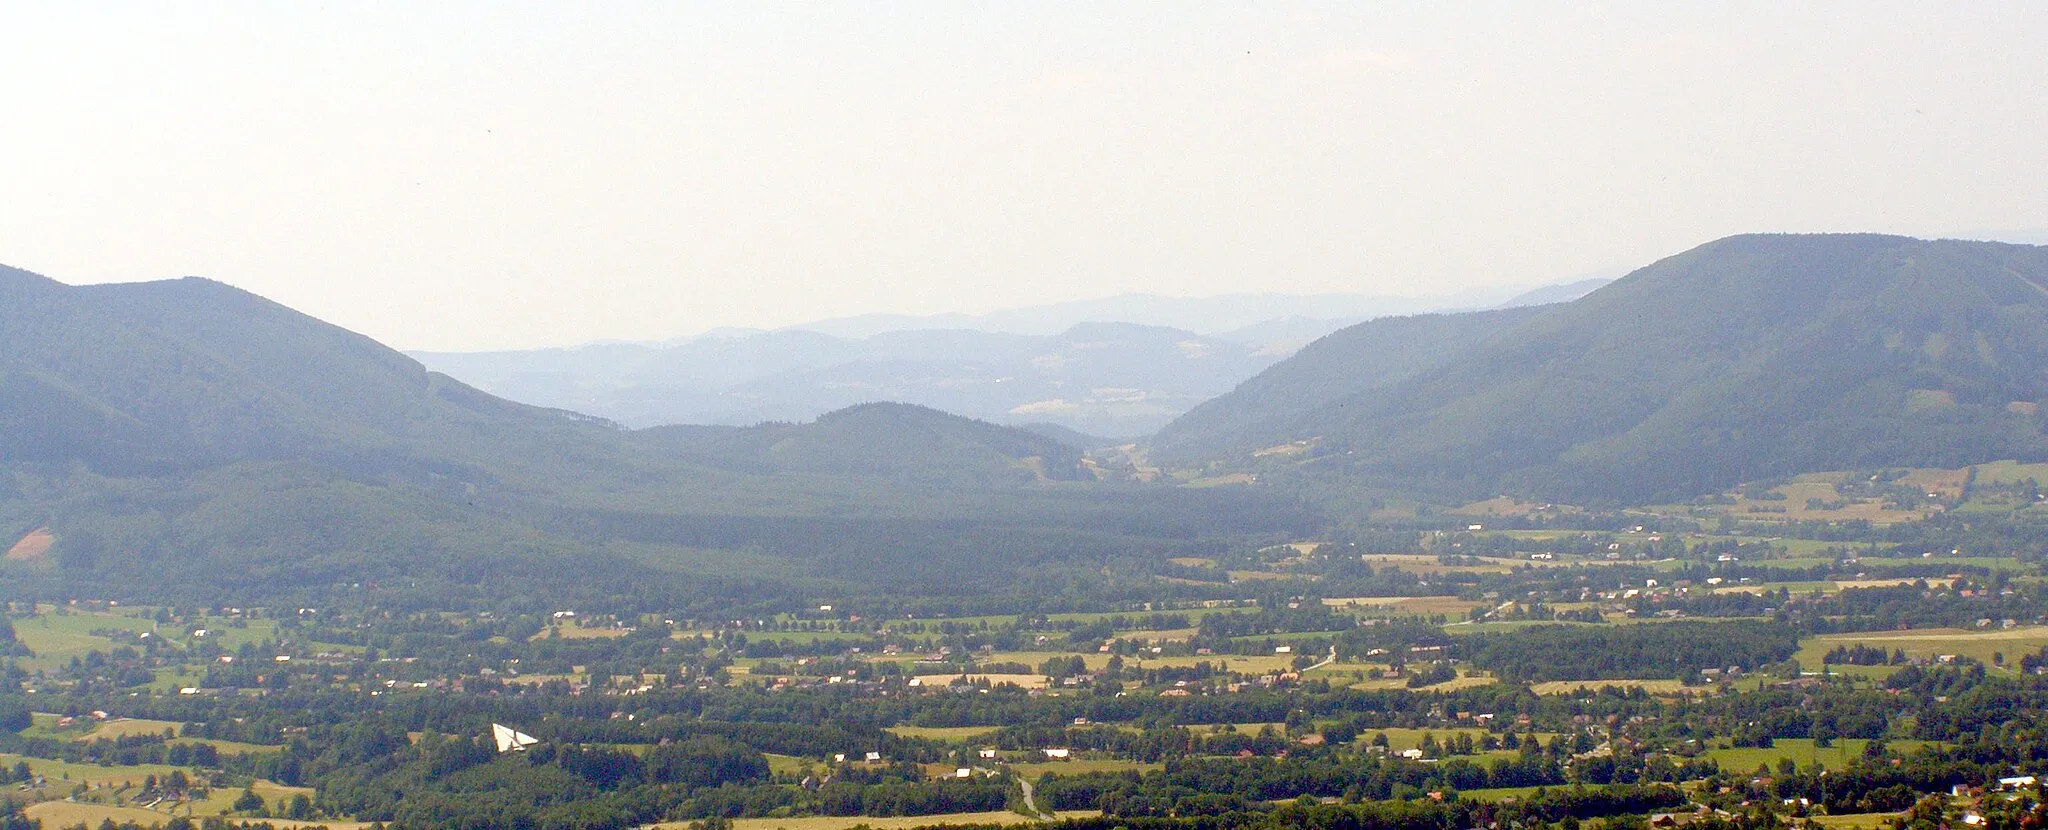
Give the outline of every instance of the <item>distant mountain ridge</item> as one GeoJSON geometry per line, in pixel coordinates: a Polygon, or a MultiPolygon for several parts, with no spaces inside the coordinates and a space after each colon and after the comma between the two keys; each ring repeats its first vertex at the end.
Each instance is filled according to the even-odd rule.
{"type": "Polygon", "coordinates": [[[1479,308],[1511,301],[1521,290],[1492,288],[1429,296],[1376,295],[1352,293],[1308,294],[1238,293],[1201,297],[1176,297],[1139,293],[1005,309],[978,314],[954,313],[925,315],[873,314],[827,319],[793,325],[783,329],[813,331],[851,339],[859,339],[894,331],[930,329],[958,329],[1010,334],[1053,335],[1086,323],[1124,323],[1180,329],[1208,336],[1272,320],[1291,317],[1327,319],[1361,318],[1453,308],[1479,308]]]}
{"type": "MultiPolygon", "coordinates": [[[[887,325],[800,327],[769,332],[731,331],[660,344],[601,343],[576,348],[486,353],[412,353],[423,363],[500,396],[544,406],[586,412],[637,427],[682,423],[742,425],[775,420],[807,420],[825,412],[872,401],[910,402],[1001,424],[1049,423],[1097,436],[1128,437],[1150,433],[1197,404],[1224,392],[1315,339],[1372,314],[1441,304],[1450,300],[1333,295],[1322,297],[1247,294],[1221,298],[1182,299],[1134,295],[976,316],[891,317],[887,325]],[[1147,322],[1174,319],[1217,334],[1147,322]],[[1066,324],[1050,333],[1029,333],[1052,323],[1066,324]],[[1281,312],[1312,312],[1318,316],[1272,316],[1281,312]],[[898,324],[949,327],[895,329],[898,324]],[[1129,320],[1090,321],[1118,314],[1129,320]]],[[[1469,295],[1468,300],[1516,305],[1581,295],[1601,283],[1592,279],[1509,297],[1503,291],[1469,295]]]]}
{"type": "Polygon", "coordinates": [[[1706,492],[1735,482],[1803,471],[1883,465],[1955,466],[2003,457],[2048,458],[2038,405],[2048,394],[2048,247],[1853,235],[1733,236],[1657,262],[1577,300],[1511,319],[1498,312],[1371,322],[1337,333],[1161,431],[1154,456],[1184,463],[1228,459],[1247,464],[1261,448],[1298,440],[1307,448],[1273,464],[1344,477],[1417,482],[1464,494],[1510,492],[1552,499],[1628,500],[1706,492]],[[1373,349],[1397,349],[1400,326],[1450,345],[1409,362],[1408,374],[1332,371],[1332,367],[1373,363],[1373,349]]]}
{"type": "Polygon", "coordinates": [[[867,402],[900,401],[1002,423],[1049,422],[1096,435],[1143,435],[1281,358],[1248,345],[1174,329],[1130,324],[1084,323],[1050,337],[943,329],[895,331],[853,341],[811,331],[782,331],[735,338],[704,338],[662,348],[620,345],[484,354],[414,353],[422,362],[507,398],[596,414],[637,427],[683,423],[736,425],[810,419],[827,412],[867,402]]]}

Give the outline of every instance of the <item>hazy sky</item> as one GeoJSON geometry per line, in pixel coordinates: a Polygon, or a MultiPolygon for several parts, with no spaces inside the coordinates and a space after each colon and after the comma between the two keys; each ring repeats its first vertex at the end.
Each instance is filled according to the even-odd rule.
{"type": "Polygon", "coordinates": [[[0,260],[76,284],[204,274],[404,347],[458,349],[673,337],[720,325],[775,325],[850,313],[971,311],[1132,291],[1198,296],[1240,291],[1429,294],[1482,285],[1531,284],[1637,265],[1723,235],[1752,231],[1868,230],[1939,236],[2048,228],[2048,3],[1772,3],[1755,3],[806,3],[3,3],[0,21],[0,260]]]}

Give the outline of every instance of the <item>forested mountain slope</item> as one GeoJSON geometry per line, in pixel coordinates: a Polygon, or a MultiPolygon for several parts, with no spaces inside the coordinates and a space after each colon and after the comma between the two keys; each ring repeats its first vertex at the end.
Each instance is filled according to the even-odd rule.
{"type": "Polygon", "coordinates": [[[687,458],[712,465],[758,472],[804,472],[833,475],[876,476],[906,482],[975,485],[1053,480],[1076,481],[1090,478],[1080,467],[1081,451],[1050,438],[909,404],[873,403],[829,413],[808,424],[773,423],[744,428],[694,427],[657,427],[642,432],[646,440],[670,446],[687,458]]]}
{"type": "MultiPolygon", "coordinates": [[[[1241,458],[1261,442],[1316,439],[1309,459],[1291,459],[1332,475],[1423,483],[1467,495],[1503,491],[1552,499],[1635,501],[1701,492],[1745,480],[1803,471],[1879,465],[1955,466],[2003,457],[2040,458],[2048,453],[2037,405],[2048,392],[2048,248],[1872,235],[1746,235],[1716,241],[1643,268],[1577,301],[1543,312],[1394,384],[1369,375],[1315,371],[1309,360],[1340,366],[1339,358],[1309,350],[1162,432],[1161,445],[1175,459],[1241,458]],[[1238,397],[1300,402],[1274,412],[1238,397]]],[[[1371,355],[1353,345],[1342,356],[1363,362],[1371,355]]]]}
{"type": "Polygon", "coordinates": [[[603,432],[599,428],[574,424],[576,416],[511,403],[478,393],[370,340],[225,285],[201,279],[73,288],[20,270],[0,268],[0,336],[7,344],[0,366],[0,459],[90,460],[107,471],[173,467],[244,458],[394,454],[459,455],[466,436],[486,427],[503,437],[515,432],[565,436],[603,432]]]}
{"type": "Polygon", "coordinates": [[[1491,338],[1556,307],[1536,306],[1474,312],[1382,318],[1357,324],[1315,341],[1291,358],[1246,381],[1230,393],[1205,402],[1158,433],[1150,443],[1157,458],[1178,463],[1194,463],[1209,455],[1240,455],[1310,435],[1325,409],[1370,390],[1385,388],[1453,360],[1491,338]]]}

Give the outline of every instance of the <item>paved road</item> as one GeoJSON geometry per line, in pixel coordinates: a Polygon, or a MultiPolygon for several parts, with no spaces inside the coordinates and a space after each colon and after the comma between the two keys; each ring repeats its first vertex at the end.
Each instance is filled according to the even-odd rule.
{"type": "Polygon", "coordinates": [[[1021,786],[1026,809],[1030,814],[1041,817],[1049,817],[1048,813],[1039,809],[1035,802],[1035,796],[1032,784],[1021,775],[1017,777],[1021,786]]]}

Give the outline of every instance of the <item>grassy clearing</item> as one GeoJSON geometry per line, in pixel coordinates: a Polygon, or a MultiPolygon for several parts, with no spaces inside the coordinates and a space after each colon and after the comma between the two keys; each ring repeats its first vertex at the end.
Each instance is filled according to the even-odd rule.
{"type": "MultiPolygon", "coordinates": [[[[1424,687],[1420,690],[1433,691],[1454,691],[1462,689],[1491,685],[1499,682],[1497,678],[1489,676],[1467,674],[1446,682],[1424,687]]],[[[1407,677],[1390,677],[1353,683],[1350,688],[1363,691],[1399,689],[1407,689],[1407,677]]]]}
{"type": "MultiPolygon", "coordinates": [[[[109,818],[117,823],[131,822],[144,826],[160,825],[171,818],[171,813],[132,807],[119,807],[97,804],[54,801],[29,806],[26,811],[30,818],[41,820],[45,827],[94,826],[109,818]]],[[[301,822],[284,819],[262,819],[279,828],[302,828],[325,827],[335,830],[350,830],[369,826],[360,822],[326,820],[301,822]]],[[[217,810],[210,811],[196,809],[190,814],[196,817],[218,814],[217,810]]]]}
{"type": "MultiPolygon", "coordinates": [[[[314,788],[285,786],[266,780],[257,780],[251,785],[254,792],[266,802],[274,813],[294,796],[302,794],[311,798],[315,793],[314,788]]],[[[232,804],[241,792],[239,788],[218,788],[209,791],[209,798],[192,804],[192,814],[197,816],[216,815],[232,810],[232,804]]]]}
{"type": "Polygon", "coordinates": [[[61,669],[73,658],[82,658],[92,650],[107,651],[113,647],[113,640],[90,633],[96,630],[123,630],[137,633],[153,631],[155,623],[151,620],[111,613],[76,612],[66,608],[66,613],[59,614],[50,606],[41,606],[36,617],[14,619],[13,624],[18,640],[35,653],[36,657],[19,659],[17,664],[28,671],[61,669]]]}
{"type": "Polygon", "coordinates": [[[950,742],[962,742],[974,740],[997,731],[1000,727],[984,726],[956,727],[924,727],[905,725],[890,727],[885,730],[901,737],[926,739],[950,742]]]}
{"type": "Polygon", "coordinates": [[[1391,617],[1396,616],[1427,616],[1440,614],[1455,618],[1462,618],[1474,608],[1487,604],[1483,601],[1460,599],[1454,596],[1427,596],[1423,597],[1376,597],[1332,598],[1322,600],[1326,605],[1348,609],[1363,616],[1391,617]]]}
{"type": "Polygon", "coordinates": [[[1977,631],[1958,629],[1928,629],[1824,635],[1804,640],[1795,657],[1805,669],[1817,671],[1821,668],[1823,656],[1833,648],[1861,644],[1890,651],[1903,650],[1909,657],[1930,658],[1951,654],[1971,657],[1992,666],[1994,656],[2002,654],[2009,664],[2015,664],[2022,655],[2034,652],[2048,645],[2048,626],[2022,626],[2014,628],[1977,631]]]}
{"type": "Polygon", "coordinates": [[[1544,787],[1530,786],[1525,787],[1489,788],[1460,791],[1459,795],[1476,801],[1487,802],[1498,802],[1512,798],[1519,799],[1528,797],[1544,787]]]}
{"type": "Polygon", "coordinates": [[[1575,693],[1581,690],[1596,691],[1604,687],[1627,689],[1639,688],[1652,695],[1677,695],[1687,688],[1676,679],[1622,679],[1618,680],[1577,681],[1554,681],[1532,684],[1531,691],[1539,695],[1563,695],[1575,693]]]}
{"type": "Polygon", "coordinates": [[[620,638],[629,633],[625,628],[599,627],[561,626],[542,630],[528,639],[533,640],[542,640],[556,638],[567,640],[576,639],[605,639],[620,638]]]}
{"type": "Polygon", "coordinates": [[[1183,628],[1179,629],[1136,629],[1116,631],[1114,636],[1120,639],[1127,639],[1144,642],[1155,643],[1185,642],[1192,639],[1200,632],[1200,628],[1183,628]]]}
{"type": "MultiPolygon", "coordinates": [[[[1077,652],[1045,650],[1041,651],[1026,651],[994,652],[982,658],[989,662],[1011,662],[1036,667],[1050,659],[1057,658],[1064,660],[1074,656],[1077,652]]],[[[1089,671],[1099,671],[1107,665],[1111,655],[1091,652],[1080,654],[1089,671]]]]}
{"type": "Polygon", "coordinates": [[[168,721],[156,720],[122,718],[105,722],[90,730],[81,737],[85,740],[105,739],[109,740],[140,735],[161,735],[168,729],[175,735],[182,733],[182,724],[168,721]]]}
{"type": "Polygon", "coordinates": [[[1333,682],[1342,682],[1348,678],[1353,682],[1361,682],[1367,679],[1365,675],[1376,669],[1386,672],[1391,670],[1391,665],[1382,663],[1350,662],[1340,661],[1331,663],[1303,673],[1305,677],[1329,679],[1333,682]]]}
{"type": "Polygon", "coordinates": [[[2048,482],[2048,464],[2022,464],[2015,461],[2008,460],[1976,465],[1976,482],[1981,485],[1986,484],[2014,484],[2026,479],[2032,479],[2038,482],[2048,482]]]}
{"type": "Polygon", "coordinates": [[[1869,813],[1863,814],[1825,815],[1810,817],[1811,822],[1829,830],[1878,830],[1892,825],[1905,813],[1869,813]]]}
{"type": "MultiPolygon", "coordinates": [[[[1072,623],[1089,624],[1118,617],[1135,620],[1155,613],[1184,616],[1192,623],[1197,623],[1205,617],[1214,614],[1249,613],[1255,609],[1248,607],[1198,607],[1188,608],[1163,609],[1156,611],[1137,610],[1104,612],[1067,612],[1045,615],[1045,619],[1052,624],[1072,623]]],[[[971,628],[977,628],[985,625],[991,628],[1014,625],[1020,616],[1012,614],[889,620],[883,627],[894,631],[921,624],[928,631],[934,631],[945,624],[971,628]]]]}
{"type": "Polygon", "coordinates": [[[1186,668],[1205,661],[1222,670],[1253,674],[1266,674],[1289,671],[1293,666],[1293,655],[1189,655],[1191,656],[1145,657],[1137,660],[1127,661],[1127,668],[1186,668]]]}
{"type": "Polygon", "coordinates": [[[818,766],[816,761],[799,757],[772,753],[764,753],[770,769],[771,773],[778,775],[792,775],[802,772],[805,768],[818,766]]]}
{"type": "Polygon", "coordinates": [[[0,763],[12,768],[17,762],[25,762],[33,772],[48,779],[53,789],[69,789],[72,784],[81,783],[90,784],[132,782],[139,784],[149,775],[163,776],[182,768],[161,764],[148,764],[128,766],[101,766],[90,764],[79,764],[4,753],[0,753],[0,763]]]}
{"type": "MultiPolygon", "coordinates": [[[[1790,758],[1802,768],[1818,765],[1833,769],[1844,769],[1852,758],[1859,757],[1870,742],[1864,739],[1839,739],[1830,747],[1817,747],[1812,739],[1778,739],[1771,748],[1720,748],[1708,750],[1704,755],[1713,760],[1725,771],[1734,774],[1745,774],[1762,766],[1774,769],[1781,759],[1790,758]]],[[[1891,741],[1886,744],[1893,752],[1912,752],[1925,745],[1923,741],[1891,741]]]]}
{"type": "Polygon", "coordinates": [[[1312,574],[1299,574],[1271,571],[1241,570],[1231,570],[1226,572],[1231,582],[1260,581],[1269,581],[1299,578],[1314,580],[1320,577],[1312,574]]]}
{"type": "Polygon", "coordinates": [[[1358,741],[1361,745],[1369,743],[1379,734],[1385,734],[1388,739],[1390,751],[1396,752],[1419,748],[1425,735],[1432,736],[1440,744],[1446,740],[1459,735],[1470,735],[1475,742],[1481,740],[1488,734],[1486,730],[1475,728],[1418,729],[1400,728],[1388,728],[1377,730],[1368,730],[1360,733],[1358,741]]]}

